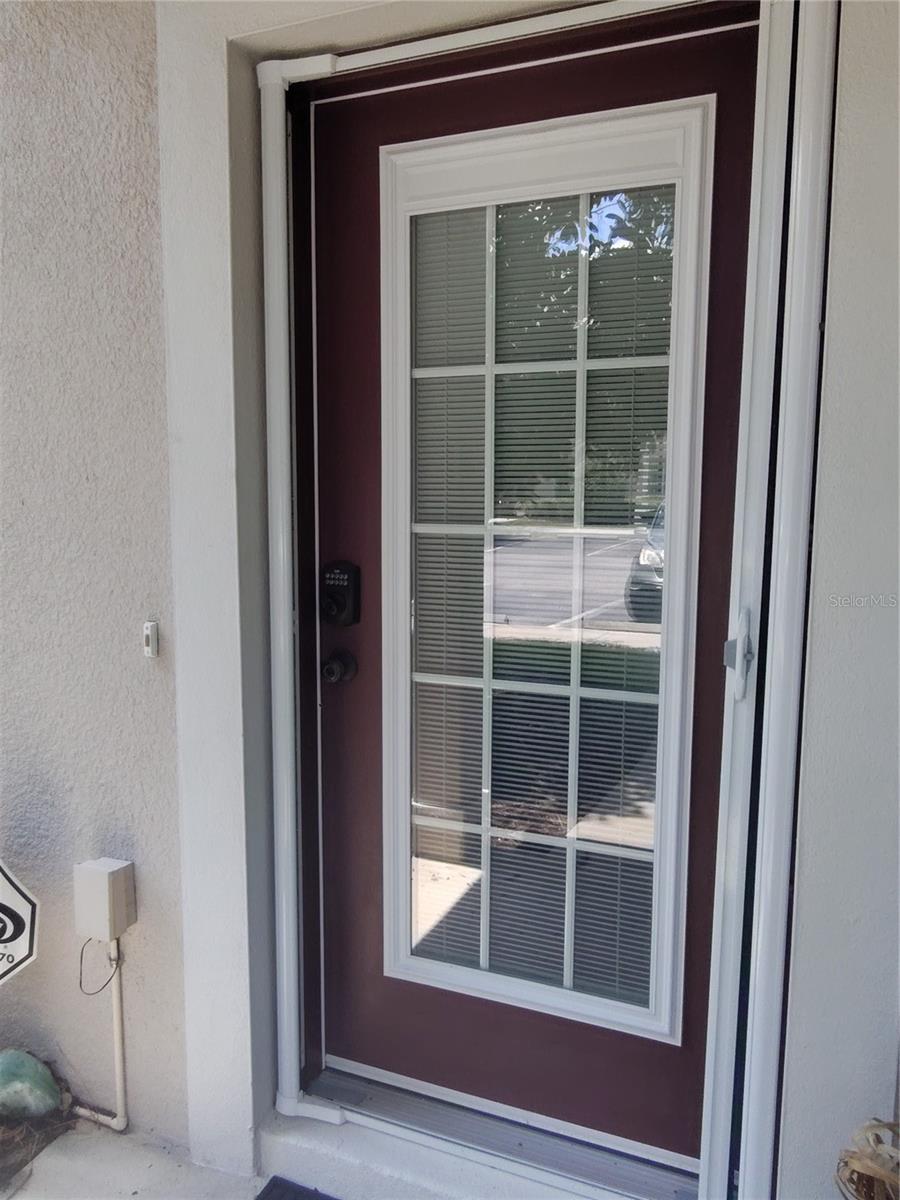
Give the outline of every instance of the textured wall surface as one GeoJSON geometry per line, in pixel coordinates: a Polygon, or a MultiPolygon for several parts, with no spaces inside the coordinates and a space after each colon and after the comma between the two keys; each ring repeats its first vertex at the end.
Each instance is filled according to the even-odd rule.
{"type": "Polygon", "coordinates": [[[795,889],[795,910],[786,1050],[779,1195],[785,1200],[812,1200],[837,1195],[832,1178],[836,1159],[855,1127],[874,1115],[889,1117],[896,1101],[897,1035],[898,607],[878,606],[869,598],[898,594],[898,296],[898,7],[897,3],[844,3],[841,18],[833,206],[815,516],[795,889]]]}
{"type": "MultiPolygon", "coordinates": [[[[42,902],[39,960],[0,989],[0,1044],[20,1044],[54,1061],[84,1099],[107,1106],[113,1103],[109,993],[85,999],[77,987],[79,941],[72,920],[71,864],[104,854],[136,860],[139,922],[123,941],[128,1074],[133,1123],[161,1137],[185,1141],[179,857],[168,525],[168,494],[161,285],[154,11],[149,3],[0,4],[0,111],[2,234],[0,265],[0,775],[0,854],[42,902]],[[160,619],[162,657],[145,661],[140,644],[142,621],[150,615],[160,619]]],[[[92,957],[92,980],[105,965],[92,957]]]]}

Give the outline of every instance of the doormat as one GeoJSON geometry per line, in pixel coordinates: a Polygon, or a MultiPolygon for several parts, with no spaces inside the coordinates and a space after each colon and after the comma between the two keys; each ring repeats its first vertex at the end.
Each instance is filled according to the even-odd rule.
{"type": "Polygon", "coordinates": [[[334,1200],[334,1198],[326,1195],[314,1189],[307,1188],[276,1176],[270,1179],[264,1188],[257,1196],[255,1200],[334,1200]]]}

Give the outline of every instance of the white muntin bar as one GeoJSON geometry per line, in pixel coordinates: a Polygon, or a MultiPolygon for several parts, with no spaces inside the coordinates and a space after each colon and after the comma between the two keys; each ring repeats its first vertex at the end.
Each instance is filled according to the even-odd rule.
{"type": "MultiPolygon", "coordinates": [[[[573,830],[566,836],[540,833],[532,831],[490,825],[488,831],[491,837],[510,841],[568,849],[577,846],[579,850],[606,856],[648,862],[652,862],[653,852],[652,847],[638,846],[623,842],[602,841],[586,837],[577,837],[573,830]]],[[[480,825],[452,818],[434,817],[415,813],[412,818],[413,825],[421,828],[478,834],[483,831],[480,825]]]]}
{"type": "MultiPolygon", "coordinates": [[[[574,524],[578,527],[584,526],[586,453],[586,377],[589,263],[587,248],[583,243],[589,214],[590,196],[582,193],[579,198],[579,237],[577,271],[575,442],[574,447],[574,524]]],[[[572,540],[572,602],[571,611],[575,634],[570,645],[570,696],[566,833],[576,829],[578,818],[578,763],[580,736],[581,622],[583,617],[584,541],[577,537],[572,540]]],[[[564,915],[563,987],[573,987],[574,968],[576,854],[574,839],[567,840],[564,915]]]]}
{"type": "MultiPolygon", "coordinates": [[[[485,212],[485,415],[484,480],[484,626],[492,619],[494,600],[493,524],[494,506],[495,343],[496,223],[496,205],[487,205],[485,212]]],[[[481,857],[482,873],[480,899],[480,965],[482,969],[489,969],[490,947],[491,842],[490,838],[491,804],[493,695],[491,683],[493,674],[493,637],[486,633],[483,643],[482,724],[482,802],[481,857]]]]}
{"type": "Polygon", "coordinates": [[[470,377],[478,377],[492,370],[494,374],[529,374],[586,371],[602,371],[629,370],[669,366],[669,355],[626,356],[594,359],[589,359],[582,353],[575,359],[545,360],[502,363],[493,363],[490,368],[482,364],[467,364],[446,366],[413,368],[412,375],[414,379],[436,379],[470,377]]]}
{"type": "MultiPolygon", "coordinates": [[[[558,684],[532,681],[507,679],[492,679],[491,684],[492,690],[529,694],[568,697],[574,694],[587,698],[653,706],[659,706],[659,694],[618,689],[583,686],[562,683],[558,684]]],[[[481,677],[448,676],[435,673],[414,672],[412,678],[414,683],[420,683],[477,690],[485,686],[481,677]]]]}

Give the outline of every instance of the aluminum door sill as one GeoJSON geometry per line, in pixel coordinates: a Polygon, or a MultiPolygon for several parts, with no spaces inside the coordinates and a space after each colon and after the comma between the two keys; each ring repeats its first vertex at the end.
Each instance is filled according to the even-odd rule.
{"type": "Polygon", "coordinates": [[[326,1067],[306,1093],[340,1107],[348,1120],[437,1146],[444,1151],[474,1158],[492,1166],[551,1184],[561,1191],[589,1197],[623,1196],[638,1200],[698,1200],[698,1181],[696,1175],[549,1132],[326,1067]]]}

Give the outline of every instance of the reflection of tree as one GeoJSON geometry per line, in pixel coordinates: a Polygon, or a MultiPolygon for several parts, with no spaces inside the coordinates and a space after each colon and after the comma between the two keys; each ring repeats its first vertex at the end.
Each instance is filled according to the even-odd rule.
{"type": "Polygon", "coordinates": [[[592,259],[605,251],[612,253],[617,249],[616,243],[626,242],[636,249],[651,252],[665,250],[671,253],[674,221],[674,189],[668,185],[661,188],[644,188],[625,193],[601,196],[592,206],[587,225],[593,235],[592,259]]]}
{"type": "MultiPolygon", "coordinates": [[[[671,299],[675,190],[672,184],[604,195],[593,200],[585,238],[589,248],[590,271],[588,339],[590,357],[667,354],[668,350],[671,299]]],[[[640,517],[647,518],[663,500],[665,479],[667,378],[664,367],[651,370],[604,372],[602,379],[595,375],[589,404],[590,418],[586,454],[586,506],[595,521],[631,525],[640,517]]]]}
{"type": "Polygon", "coordinates": [[[671,253],[674,222],[674,189],[671,184],[656,188],[652,187],[601,195],[592,201],[591,208],[583,229],[577,220],[555,228],[545,236],[547,258],[563,257],[580,249],[590,250],[590,259],[626,248],[650,252],[665,250],[671,253]]]}
{"type": "Polygon", "coordinates": [[[496,501],[496,516],[523,521],[529,524],[550,523],[571,521],[574,497],[573,451],[559,453],[556,457],[559,464],[557,471],[550,476],[538,468],[529,471],[526,467],[520,467],[518,476],[504,485],[503,481],[498,481],[495,489],[496,501]]]}
{"type": "Polygon", "coordinates": [[[651,431],[640,442],[624,445],[618,442],[607,442],[602,439],[589,440],[586,446],[585,468],[586,508],[593,524],[630,526],[650,520],[663,500],[666,439],[664,431],[651,431]]]}
{"type": "Polygon", "coordinates": [[[600,197],[593,205],[588,223],[590,274],[588,324],[589,353],[591,357],[664,354],[668,352],[672,275],[672,249],[675,190],[669,187],[636,189],[632,192],[600,197]]]}
{"type": "Polygon", "coordinates": [[[612,525],[633,525],[638,518],[649,519],[663,500],[665,486],[667,375],[665,367],[649,369],[593,372],[589,386],[585,457],[585,512],[589,522],[612,525]]]}
{"type": "MultiPolygon", "coordinates": [[[[666,355],[669,347],[675,186],[668,184],[593,195],[586,218],[579,220],[577,197],[500,206],[497,216],[497,353],[504,362],[574,358],[578,320],[578,260],[588,262],[587,354],[594,359],[666,355]]],[[[589,378],[585,482],[586,519],[591,523],[628,525],[651,514],[663,500],[667,385],[664,368],[627,370],[593,372],[589,378]]],[[[568,397],[562,387],[553,395],[549,377],[535,377],[508,410],[498,389],[496,411],[495,515],[527,521],[570,520],[574,505],[574,429],[566,431],[568,397]]]]}
{"type": "Polygon", "coordinates": [[[548,358],[564,358],[574,354],[578,283],[577,261],[548,262],[544,247],[553,230],[577,218],[577,201],[573,199],[540,200],[501,206],[497,212],[496,269],[497,333],[498,349],[507,351],[503,356],[508,362],[512,350],[520,361],[548,358]]]}

